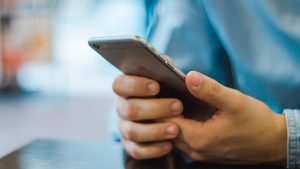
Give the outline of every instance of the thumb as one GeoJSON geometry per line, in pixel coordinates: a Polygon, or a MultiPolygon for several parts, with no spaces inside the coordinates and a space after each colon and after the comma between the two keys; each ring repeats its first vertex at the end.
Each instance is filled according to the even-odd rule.
{"type": "Polygon", "coordinates": [[[186,85],[191,94],[200,99],[214,106],[218,109],[220,110],[224,110],[235,109],[241,101],[244,98],[242,94],[236,90],[226,87],[219,83],[215,80],[209,77],[195,71],[190,71],[186,77],[185,82],[186,80],[186,85]]]}

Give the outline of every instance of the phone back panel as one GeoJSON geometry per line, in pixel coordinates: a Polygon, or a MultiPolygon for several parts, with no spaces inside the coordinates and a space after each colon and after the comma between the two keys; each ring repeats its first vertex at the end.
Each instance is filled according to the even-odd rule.
{"type": "Polygon", "coordinates": [[[155,80],[159,83],[161,87],[161,91],[158,97],[165,98],[177,98],[181,100],[184,104],[185,108],[185,113],[187,116],[187,111],[191,111],[191,109],[197,105],[204,106],[208,104],[203,104],[203,102],[191,95],[185,85],[184,79],[184,75],[177,72],[161,58],[157,52],[144,41],[138,37],[116,37],[116,39],[108,38],[101,38],[91,39],[89,42],[90,46],[95,50],[109,62],[125,74],[129,75],[133,75],[145,77],[155,80]]]}
{"type": "Polygon", "coordinates": [[[186,89],[183,77],[181,77],[171,68],[158,56],[145,46],[142,42],[137,39],[130,38],[117,41],[109,41],[105,39],[99,39],[89,41],[92,47],[102,56],[113,65],[124,73],[124,74],[140,76],[146,77],[158,81],[162,85],[167,87],[171,89],[175,92],[181,92],[186,90],[186,89]],[[94,47],[98,44],[98,48],[94,47]]]}

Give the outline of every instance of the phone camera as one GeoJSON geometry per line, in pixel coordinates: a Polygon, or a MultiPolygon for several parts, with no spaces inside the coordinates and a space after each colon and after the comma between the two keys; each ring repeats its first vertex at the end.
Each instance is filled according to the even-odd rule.
{"type": "Polygon", "coordinates": [[[100,45],[94,44],[94,48],[99,49],[100,49],[100,45]]]}

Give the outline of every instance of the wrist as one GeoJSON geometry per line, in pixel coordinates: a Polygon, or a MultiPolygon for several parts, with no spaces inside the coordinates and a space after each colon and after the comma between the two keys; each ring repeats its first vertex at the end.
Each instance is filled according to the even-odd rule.
{"type": "Polygon", "coordinates": [[[271,141],[275,143],[274,144],[273,148],[274,152],[272,153],[271,154],[271,164],[285,166],[287,165],[287,127],[286,120],[284,115],[281,115],[275,114],[275,131],[276,129],[274,141],[271,141]]]}

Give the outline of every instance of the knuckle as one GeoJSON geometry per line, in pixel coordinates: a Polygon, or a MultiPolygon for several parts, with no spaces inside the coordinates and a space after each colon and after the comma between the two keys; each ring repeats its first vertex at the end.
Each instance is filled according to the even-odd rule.
{"type": "Polygon", "coordinates": [[[200,144],[199,142],[198,149],[201,150],[203,152],[205,152],[209,149],[210,145],[209,141],[205,140],[202,140],[200,144]]]}
{"type": "Polygon", "coordinates": [[[195,150],[199,150],[200,145],[199,147],[199,141],[192,139],[194,140],[189,140],[188,143],[191,148],[195,150]]]}
{"type": "Polygon", "coordinates": [[[249,98],[244,96],[246,95],[244,94],[240,91],[235,89],[232,89],[233,93],[232,91],[232,96],[233,94],[235,98],[240,98],[238,99],[234,99],[237,101],[241,101],[237,103],[240,103],[245,102],[246,98],[247,99],[249,98]]]}
{"type": "Polygon", "coordinates": [[[245,104],[246,102],[249,103],[248,97],[244,97],[246,96],[241,92],[239,90],[231,89],[231,93],[232,97],[231,101],[230,105],[231,103],[231,108],[235,113],[235,111],[239,112],[242,107],[240,106],[248,106],[248,104],[245,104]]]}
{"type": "Polygon", "coordinates": [[[197,140],[191,140],[193,141],[189,141],[189,143],[190,147],[194,149],[194,150],[201,151],[205,151],[208,147],[209,146],[205,141],[201,141],[201,142],[197,140]]]}
{"type": "Polygon", "coordinates": [[[124,137],[128,139],[129,140],[135,141],[137,138],[137,134],[134,129],[135,128],[133,124],[129,123],[128,123],[124,126],[123,131],[123,133],[124,137]]]}
{"type": "Polygon", "coordinates": [[[220,91],[222,87],[221,84],[217,83],[219,82],[213,81],[210,85],[209,92],[207,93],[208,97],[215,97],[220,91]]]}
{"type": "Polygon", "coordinates": [[[135,120],[137,114],[135,110],[135,106],[133,102],[129,100],[128,100],[124,102],[124,112],[123,114],[126,119],[131,120],[135,120]]]}

